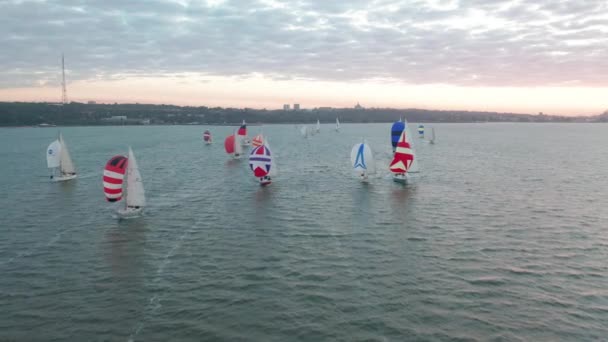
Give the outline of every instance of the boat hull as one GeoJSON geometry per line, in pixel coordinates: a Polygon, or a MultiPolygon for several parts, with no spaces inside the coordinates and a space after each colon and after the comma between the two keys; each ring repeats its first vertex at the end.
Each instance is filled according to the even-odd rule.
{"type": "Polygon", "coordinates": [[[117,214],[119,219],[127,219],[134,218],[142,216],[143,212],[143,208],[141,207],[139,208],[128,208],[118,209],[117,214]]]}
{"type": "Polygon", "coordinates": [[[407,176],[404,174],[396,174],[394,175],[393,176],[393,181],[400,184],[407,184],[407,176]]]}
{"type": "Polygon", "coordinates": [[[77,175],[66,175],[62,176],[58,176],[52,178],[53,181],[57,182],[68,181],[77,178],[77,175]]]}

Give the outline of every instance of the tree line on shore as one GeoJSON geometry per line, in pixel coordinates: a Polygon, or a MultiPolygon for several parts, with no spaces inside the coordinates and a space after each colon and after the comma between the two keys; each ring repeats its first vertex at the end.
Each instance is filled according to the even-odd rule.
{"type": "Polygon", "coordinates": [[[537,114],[523,114],[488,112],[440,110],[378,108],[329,108],[325,107],[308,110],[274,110],[241,108],[201,107],[166,105],[138,104],[92,104],[73,102],[66,104],[35,102],[0,102],[0,126],[72,125],[129,125],[152,124],[200,124],[211,125],[236,124],[244,120],[251,124],[314,123],[318,119],[323,123],[334,122],[337,116],[342,123],[360,123],[391,122],[403,117],[412,122],[608,122],[608,112],[594,117],[574,117],[537,114]]]}

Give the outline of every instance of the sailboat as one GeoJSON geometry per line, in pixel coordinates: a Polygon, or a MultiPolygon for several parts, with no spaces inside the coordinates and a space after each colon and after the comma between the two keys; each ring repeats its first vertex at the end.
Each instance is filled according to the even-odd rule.
{"type": "Polygon", "coordinates": [[[249,164],[252,171],[255,177],[259,179],[260,186],[265,186],[271,184],[270,172],[272,168],[272,155],[270,149],[266,145],[262,145],[252,150],[249,157],[249,164]]]}
{"type": "Polygon", "coordinates": [[[339,131],[340,125],[339,120],[340,119],[336,118],[336,125],[335,130],[338,131],[339,131]]]}
{"type": "Polygon", "coordinates": [[[308,127],[304,125],[300,128],[300,132],[302,136],[302,137],[307,138],[308,136],[308,127]]]}
{"type": "Polygon", "coordinates": [[[399,183],[406,184],[408,178],[406,174],[411,167],[414,160],[414,156],[409,143],[406,139],[406,131],[404,130],[401,135],[399,140],[394,154],[393,159],[389,167],[390,170],[393,174],[393,180],[399,183]]]}
{"type": "Polygon", "coordinates": [[[234,134],[227,136],[225,140],[224,145],[226,152],[234,158],[239,159],[242,154],[242,148],[241,139],[237,133],[234,133],[234,134]]]}
{"type": "Polygon", "coordinates": [[[318,118],[316,125],[316,132],[319,133],[320,133],[320,130],[321,128],[319,119],[318,118]]]}
{"type": "Polygon", "coordinates": [[[363,182],[367,182],[369,174],[375,173],[375,164],[372,151],[369,145],[364,141],[363,143],[359,143],[354,145],[351,151],[351,163],[353,166],[353,171],[363,182]]]}
{"type": "Polygon", "coordinates": [[[424,135],[425,131],[424,125],[420,124],[418,127],[419,138],[424,139],[424,135]]]}
{"type": "Polygon", "coordinates": [[[73,163],[71,159],[67,145],[63,139],[62,134],[59,133],[58,139],[52,142],[47,148],[47,166],[51,171],[50,179],[57,181],[65,181],[77,178],[77,175],[73,163]],[[58,171],[58,175],[54,174],[58,171]]]}
{"type": "Polygon", "coordinates": [[[251,143],[253,147],[258,147],[264,144],[264,138],[262,134],[258,134],[252,139],[252,143],[251,143]]]}
{"type": "Polygon", "coordinates": [[[435,142],[435,131],[433,126],[431,129],[431,137],[429,141],[430,144],[434,144],[435,142]]]}
{"type": "Polygon", "coordinates": [[[205,130],[203,134],[203,139],[205,143],[205,144],[209,145],[212,144],[212,138],[211,134],[209,130],[205,130]]]}
{"type": "Polygon", "coordinates": [[[400,117],[400,120],[393,123],[392,127],[391,128],[391,139],[392,149],[393,153],[394,153],[401,134],[406,128],[405,122],[403,122],[400,117]]]}
{"type": "Polygon", "coordinates": [[[248,139],[247,134],[247,127],[244,119],[242,123],[242,124],[238,130],[238,134],[240,143],[242,146],[249,146],[251,145],[251,141],[248,139]]]}
{"type": "Polygon", "coordinates": [[[126,184],[125,199],[125,207],[117,211],[118,217],[124,219],[137,217],[141,215],[146,204],[145,195],[142,179],[136,159],[130,146],[127,157],[121,155],[112,157],[106,164],[103,175],[103,181],[104,191],[107,201],[112,202],[117,202],[121,200],[123,196],[123,180],[126,184]],[[124,180],[126,173],[126,182],[124,180]]]}

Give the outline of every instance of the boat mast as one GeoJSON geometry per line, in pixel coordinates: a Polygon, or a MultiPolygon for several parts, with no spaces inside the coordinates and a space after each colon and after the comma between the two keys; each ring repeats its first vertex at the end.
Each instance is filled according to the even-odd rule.
{"type": "Polygon", "coordinates": [[[65,76],[64,57],[63,53],[62,55],[62,104],[64,105],[68,103],[67,92],[65,76]]]}

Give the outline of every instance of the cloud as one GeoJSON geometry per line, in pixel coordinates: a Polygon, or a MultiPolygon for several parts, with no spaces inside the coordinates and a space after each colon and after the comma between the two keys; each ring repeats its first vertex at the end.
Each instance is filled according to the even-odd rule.
{"type": "Polygon", "coordinates": [[[581,2],[544,0],[533,3],[517,0],[484,1],[480,0],[357,0],[345,2],[314,0],[281,1],[277,0],[151,1],[91,0],[35,1],[1,1],[0,42],[4,52],[0,56],[0,87],[16,87],[59,83],[60,54],[65,53],[69,80],[115,79],[121,75],[173,75],[193,73],[212,76],[245,77],[260,75],[279,80],[292,79],[343,81],[387,80],[411,84],[443,84],[473,86],[558,86],[562,85],[607,86],[608,82],[603,75],[608,74],[608,5],[602,1],[581,2]]]}

